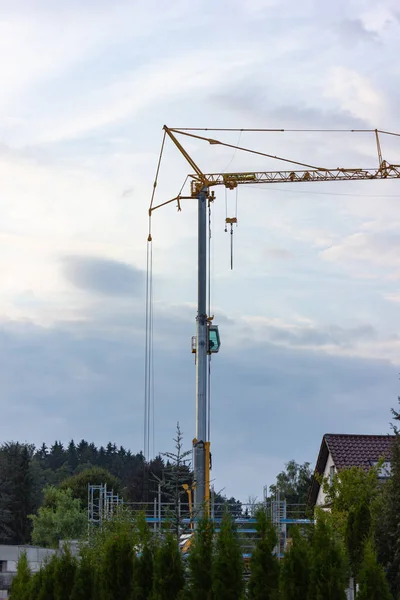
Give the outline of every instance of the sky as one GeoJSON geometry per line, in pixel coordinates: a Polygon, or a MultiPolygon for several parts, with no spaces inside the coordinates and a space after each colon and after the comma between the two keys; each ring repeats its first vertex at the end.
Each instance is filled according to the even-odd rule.
{"type": "MultiPolygon", "coordinates": [[[[0,0],[0,282],[0,440],[42,443],[85,439],[104,446],[109,440],[138,452],[143,448],[146,251],[148,210],[164,127],[316,129],[375,129],[400,133],[399,100],[400,13],[396,0],[340,0],[322,5],[315,0],[239,0],[103,1],[0,0]]],[[[386,434],[399,391],[400,308],[400,181],[390,181],[317,183],[241,186],[237,194],[217,187],[212,213],[211,287],[212,311],[221,333],[221,352],[212,359],[211,428],[214,489],[243,500],[261,496],[290,459],[314,465],[324,432],[386,434]],[[234,233],[234,270],[230,270],[230,238],[224,230],[226,216],[239,218],[234,233]]],[[[197,227],[195,201],[185,200],[179,214],[174,203],[153,213],[154,359],[154,431],[151,454],[172,450],[176,424],[179,420],[187,450],[195,433],[195,369],[189,343],[195,332],[197,227]]],[[[214,138],[313,165],[332,168],[375,167],[378,161],[373,133],[286,133],[213,132],[214,138]]],[[[205,172],[287,169],[287,164],[182,137],[186,149],[205,172]]],[[[175,197],[191,168],[171,143],[166,142],[156,193],[157,203],[175,197]]],[[[382,153],[388,162],[400,164],[400,138],[382,135],[382,153]]]]}

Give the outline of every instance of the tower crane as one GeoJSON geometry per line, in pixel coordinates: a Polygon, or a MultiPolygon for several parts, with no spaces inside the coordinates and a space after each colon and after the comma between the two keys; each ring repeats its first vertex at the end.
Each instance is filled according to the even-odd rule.
{"type": "MultiPolygon", "coordinates": [[[[380,141],[380,134],[400,137],[400,134],[375,129],[367,130],[340,130],[342,131],[372,133],[375,138],[378,161],[377,167],[369,168],[324,168],[295,161],[231,144],[199,134],[200,131],[216,131],[283,132],[285,129],[213,129],[191,128],[170,128],[164,125],[164,134],[149,211],[150,223],[152,214],[157,209],[173,202],[177,203],[178,210],[181,210],[181,201],[185,199],[196,199],[198,206],[198,294],[195,342],[192,347],[196,354],[196,435],[193,441],[194,459],[194,515],[202,515],[209,505],[210,479],[210,442],[208,438],[208,418],[209,414],[207,357],[212,353],[218,351],[220,343],[217,325],[212,325],[212,318],[207,312],[207,207],[215,198],[214,187],[221,186],[231,190],[241,185],[349,181],[360,181],[400,179],[400,165],[390,163],[383,159],[380,141]],[[179,140],[182,136],[216,145],[223,146],[291,164],[294,168],[285,170],[207,173],[202,171],[179,140]],[[170,139],[189,164],[193,172],[186,177],[190,182],[190,196],[185,196],[179,193],[176,197],[155,205],[155,192],[166,135],[170,139]]],[[[294,131],[335,131],[339,130],[290,130],[294,131]]],[[[231,224],[237,220],[227,218],[226,222],[231,224]]],[[[152,241],[150,224],[148,244],[152,241]]]]}

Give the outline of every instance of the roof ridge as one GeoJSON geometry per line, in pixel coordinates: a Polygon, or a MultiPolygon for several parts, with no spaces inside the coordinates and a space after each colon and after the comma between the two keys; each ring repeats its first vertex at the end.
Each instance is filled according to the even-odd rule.
{"type": "Polygon", "coordinates": [[[325,433],[323,437],[331,436],[336,437],[354,437],[383,438],[391,437],[395,438],[396,436],[393,434],[388,434],[390,433],[384,434],[347,434],[349,433],[344,434],[338,433],[325,433]]]}

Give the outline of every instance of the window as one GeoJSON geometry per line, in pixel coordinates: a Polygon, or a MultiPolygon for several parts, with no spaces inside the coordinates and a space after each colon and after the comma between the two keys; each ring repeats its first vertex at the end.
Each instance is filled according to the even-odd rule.
{"type": "MultiPolygon", "coordinates": [[[[382,465],[378,475],[379,479],[388,479],[391,475],[391,462],[389,461],[385,461],[382,465]]],[[[376,461],[371,461],[371,466],[375,466],[379,463],[376,461]]]]}
{"type": "Polygon", "coordinates": [[[4,573],[7,572],[7,561],[3,560],[0,560],[0,573],[4,573]]]}

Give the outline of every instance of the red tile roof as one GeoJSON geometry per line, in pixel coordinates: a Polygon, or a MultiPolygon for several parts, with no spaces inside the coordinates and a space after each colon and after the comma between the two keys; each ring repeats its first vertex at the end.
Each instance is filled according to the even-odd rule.
{"type": "Polygon", "coordinates": [[[392,435],[367,435],[345,434],[325,434],[323,437],[309,493],[308,501],[313,507],[316,502],[320,485],[315,476],[324,474],[327,460],[330,452],[336,469],[339,470],[356,466],[368,470],[372,465],[382,457],[389,462],[391,458],[391,448],[396,436],[392,435]]]}
{"type": "Polygon", "coordinates": [[[337,470],[349,467],[356,466],[361,467],[367,470],[370,468],[372,463],[377,461],[382,457],[389,461],[391,457],[391,446],[396,436],[382,435],[363,435],[341,434],[325,434],[324,438],[337,470]]]}

